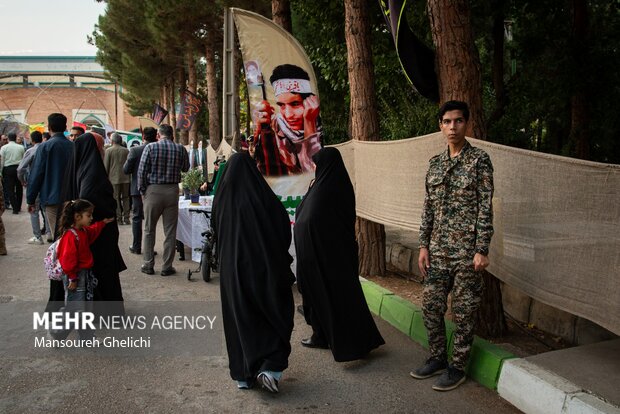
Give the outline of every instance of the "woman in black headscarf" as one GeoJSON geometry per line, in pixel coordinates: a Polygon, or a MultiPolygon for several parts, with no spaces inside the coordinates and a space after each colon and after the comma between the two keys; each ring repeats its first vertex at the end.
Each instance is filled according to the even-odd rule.
{"type": "Polygon", "coordinates": [[[297,259],[297,274],[299,289],[302,295],[306,322],[312,326],[313,333],[310,338],[302,340],[302,345],[317,348],[330,348],[335,360],[339,362],[361,359],[371,351],[384,343],[367,306],[358,276],[358,251],[355,236],[355,197],[353,187],[339,151],[334,148],[323,148],[312,157],[316,167],[316,177],[301,204],[297,207],[294,234],[297,259]]]}
{"type": "Polygon", "coordinates": [[[278,392],[278,385],[282,372],[288,365],[288,358],[291,352],[290,339],[293,327],[293,300],[291,287],[295,279],[290,268],[292,259],[288,252],[291,239],[290,220],[282,204],[272,191],[258,170],[255,162],[248,154],[236,153],[230,158],[214,199],[212,225],[217,237],[217,252],[219,258],[222,311],[231,378],[238,382],[239,388],[250,388],[256,379],[263,387],[272,392],[278,392]]]}
{"type": "MultiPolygon", "coordinates": [[[[101,154],[98,147],[96,138],[91,133],[85,133],[74,140],[74,156],[66,171],[64,192],[66,201],[78,198],[89,200],[95,207],[93,214],[93,222],[116,216],[116,202],[113,196],[113,190],[104,166],[101,154]]],[[[107,224],[97,240],[90,246],[94,261],[93,272],[98,282],[95,292],[95,301],[106,301],[97,305],[96,310],[102,314],[124,315],[124,305],[119,273],[127,268],[118,247],[119,233],[117,222],[107,224]]]]}

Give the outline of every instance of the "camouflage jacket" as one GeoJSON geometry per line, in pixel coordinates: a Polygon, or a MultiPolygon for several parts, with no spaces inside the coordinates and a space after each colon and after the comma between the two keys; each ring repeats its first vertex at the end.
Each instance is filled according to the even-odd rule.
{"type": "Polygon", "coordinates": [[[426,191],[419,237],[420,247],[429,248],[431,256],[464,259],[473,258],[475,253],[488,254],[489,246],[493,232],[492,218],[493,168],[488,154],[481,149],[471,146],[467,140],[459,155],[451,160],[448,150],[431,158],[426,178],[426,191]]]}

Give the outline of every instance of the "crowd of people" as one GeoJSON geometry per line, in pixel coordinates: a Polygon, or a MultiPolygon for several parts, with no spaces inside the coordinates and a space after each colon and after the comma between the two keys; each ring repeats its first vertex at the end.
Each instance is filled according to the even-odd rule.
{"type": "MultiPolygon", "coordinates": [[[[303,303],[299,309],[310,328],[308,337],[300,342],[303,347],[330,349],[335,362],[360,360],[385,343],[366,304],[358,275],[359,260],[355,231],[355,192],[339,150],[324,147],[311,156],[315,177],[296,212],[294,243],[297,256],[296,278],[291,269],[291,227],[287,212],[266,181],[259,160],[249,150],[233,154],[217,176],[211,224],[217,238],[222,314],[231,377],[242,390],[258,384],[272,393],[277,393],[290,356],[294,314],[293,283],[297,284],[303,303]]],[[[33,133],[33,147],[24,153],[12,135],[0,152],[6,182],[25,184],[28,210],[33,216],[33,239],[42,240],[38,214],[42,210],[52,239],[62,238],[58,246],[61,265],[65,274],[62,281],[51,281],[47,312],[59,309],[67,298],[75,310],[83,310],[89,301],[106,303],[98,311],[121,314],[125,313],[119,273],[126,269],[119,247],[119,225],[129,223],[129,195],[132,202],[132,242],[129,252],[143,255],[142,273],[155,274],[155,227],[162,218],[164,235],[161,276],[176,274],[173,265],[181,174],[197,161],[182,145],[174,143],[173,128],[168,125],[143,130],[143,145],[128,150],[122,147],[120,136],[112,136],[113,145],[103,153],[103,138],[96,133],[72,130],[71,139],[65,137],[66,116],[52,113],[48,119],[49,139],[33,133]]],[[[473,340],[474,315],[480,303],[483,285],[481,272],[489,265],[488,252],[493,230],[492,220],[493,168],[488,155],[464,139],[470,112],[465,102],[449,101],[441,107],[437,118],[448,148],[430,160],[420,233],[419,269],[424,277],[423,315],[429,338],[430,359],[409,374],[416,380],[441,375],[432,388],[444,392],[455,388],[465,381],[465,370],[473,340]],[[449,364],[444,319],[450,292],[456,327],[452,360],[449,364]]],[[[19,214],[19,198],[14,186],[8,194],[15,214],[19,214]]],[[[51,333],[57,337],[66,337],[67,331],[51,333]]],[[[0,253],[7,254],[2,239],[0,253]]],[[[0,237],[5,235],[0,218],[0,237]]],[[[88,337],[93,332],[78,332],[88,337]]]]}

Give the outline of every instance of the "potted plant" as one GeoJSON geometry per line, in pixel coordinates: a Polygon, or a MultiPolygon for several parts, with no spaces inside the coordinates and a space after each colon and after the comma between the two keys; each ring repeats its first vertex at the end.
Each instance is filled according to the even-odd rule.
{"type": "Polygon", "coordinates": [[[194,168],[181,174],[182,180],[182,184],[183,188],[189,190],[191,202],[193,204],[198,204],[199,200],[199,196],[198,190],[204,181],[203,174],[201,170],[194,168]]]}

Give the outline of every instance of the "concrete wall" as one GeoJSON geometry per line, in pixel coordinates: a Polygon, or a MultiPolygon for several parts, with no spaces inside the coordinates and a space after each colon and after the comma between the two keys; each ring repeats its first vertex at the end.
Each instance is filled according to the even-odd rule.
{"type": "Polygon", "coordinates": [[[115,106],[115,96],[113,91],[102,89],[92,89],[80,87],[52,87],[45,89],[31,87],[27,88],[16,88],[0,90],[0,111],[27,111],[25,122],[29,124],[47,122],[47,117],[50,113],[57,112],[63,113],[68,119],[68,126],[72,124],[73,111],[81,108],[80,113],[85,109],[92,109],[106,111],[108,115],[108,123],[121,130],[129,130],[140,127],[138,119],[129,114],[123,101],[119,96],[115,106]]]}

